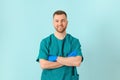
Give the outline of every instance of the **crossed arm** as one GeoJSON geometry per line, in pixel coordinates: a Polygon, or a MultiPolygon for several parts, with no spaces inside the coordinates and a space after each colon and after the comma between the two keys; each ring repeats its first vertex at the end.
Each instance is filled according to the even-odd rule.
{"type": "Polygon", "coordinates": [[[41,59],[39,60],[41,68],[46,69],[51,69],[60,67],[65,65],[66,66],[80,66],[82,59],[82,57],[81,56],[69,57],[59,57],[58,55],[56,62],[52,62],[47,60],[41,59]]]}
{"type": "Polygon", "coordinates": [[[44,69],[50,69],[57,68],[63,66],[63,65],[58,62],[52,62],[47,60],[41,59],[39,60],[41,68],[44,69]]]}

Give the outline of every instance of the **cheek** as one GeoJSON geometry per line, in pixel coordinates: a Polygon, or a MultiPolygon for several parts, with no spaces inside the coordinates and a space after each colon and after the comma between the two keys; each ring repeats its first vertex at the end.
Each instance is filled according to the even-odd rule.
{"type": "Polygon", "coordinates": [[[54,21],[53,24],[55,27],[57,25],[54,21]]]}
{"type": "Polygon", "coordinates": [[[56,23],[53,25],[57,26],[59,24],[56,23]]]}
{"type": "Polygon", "coordinates": [[[56,29],[58,25],[56,24],[54,24],[54,26],[56,29]]]}
{"type": "Polygon", "coordinates": [[[67,23],[62,24],[65,26],[67,26],[67,23]]]}

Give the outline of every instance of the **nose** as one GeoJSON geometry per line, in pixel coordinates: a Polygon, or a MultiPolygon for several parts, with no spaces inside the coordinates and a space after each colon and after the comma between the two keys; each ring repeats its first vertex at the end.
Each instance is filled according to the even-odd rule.
{"type": "Polygon", "coordinates": [[[59,26],[63,24],[62,23],[60,20],[58,24],[59,26]]]}

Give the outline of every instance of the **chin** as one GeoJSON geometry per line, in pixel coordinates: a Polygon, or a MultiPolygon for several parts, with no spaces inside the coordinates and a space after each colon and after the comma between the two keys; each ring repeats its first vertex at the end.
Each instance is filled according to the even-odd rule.
{"type": "Polygon", "coordinates": [[[66,31],[56,31],[59,33],[64,33],[66,31]]]}
{"type": "Polygon", "coordinates": [[[64,33],[66,29],[60,30],[56,29],[56,31],[60,33],[64,33]]]}

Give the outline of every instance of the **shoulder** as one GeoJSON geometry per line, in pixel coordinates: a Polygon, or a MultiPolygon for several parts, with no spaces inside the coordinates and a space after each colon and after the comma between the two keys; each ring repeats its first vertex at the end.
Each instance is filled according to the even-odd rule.
{"type": "Polygon", "coordinates": [[[70,34],[67,34],[68,39],[72,45],[81,45],[80,42],[80,40],[79,39],[75,37],[70,34]]]}
{"type": "Polygon", "coordinates": [[[41,44],[49,44],[52,36],[54,34],[50,34],[50,35],[46,37],[41,40],[41,44]]]}
{"type": "Polygon", "coordinates": [[[79,41],[79,39],[75,37],[70,34],[67,34],[67,38],[71,41],[73,42],[74,41],[79,41]]]}

